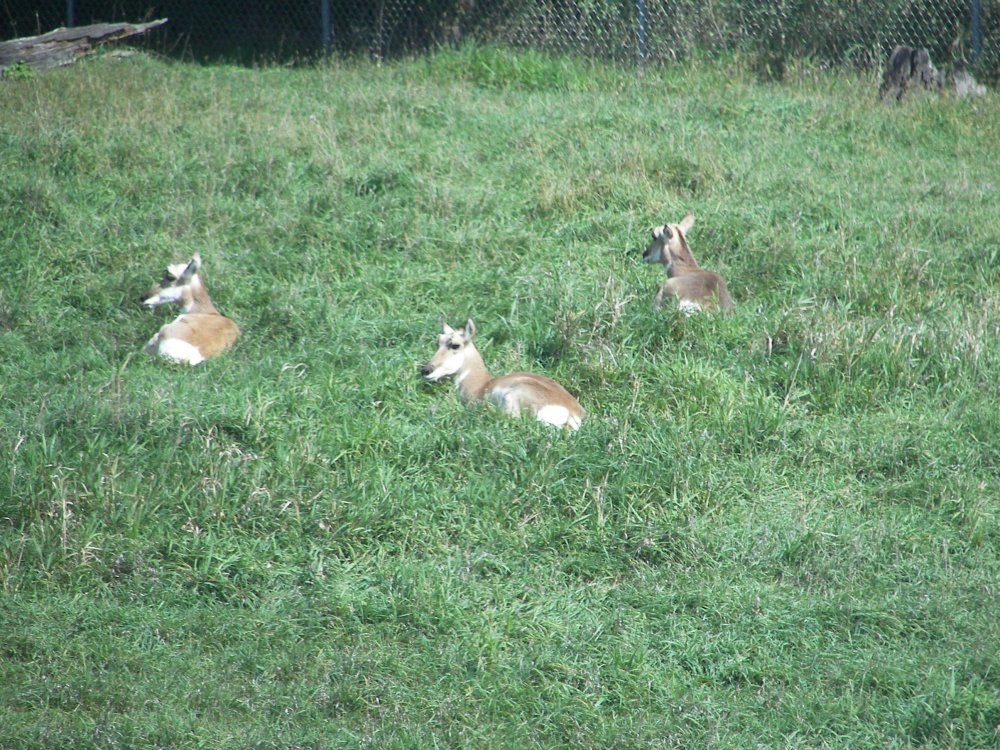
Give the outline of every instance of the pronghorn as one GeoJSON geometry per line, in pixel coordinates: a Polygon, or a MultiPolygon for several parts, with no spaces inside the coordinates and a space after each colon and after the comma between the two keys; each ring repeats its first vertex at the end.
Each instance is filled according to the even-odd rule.
{"type": "Polygon", "coordinates": [[[454,329],[441,317],[442,332],[438,338],[438,350],[432,359],[420,369],[425,380],[434,381],[447,377],[452,377],[464,403],[488,400],[516,417],[525,409],[538,420],[556,426],[578,430],[585,412],[578,402],[562,385],[547,377],[525,372],[514,372],[498,377],[491,376],[473,341],[476,331],[474,323],[470,318],[462,331],[454,329]]]}
{"type": "Polygon", "coordinates": [[[156,335],[150,339],[144,348],[145,353],[156,354],[176,362],[194,365],[222,353],[230,347],[240,335],[240,330],[234,322],[220,314],[209,297],[200,273],[201,257],[196,253],[190,262],[169,265],[161,281],[144,294],[142,304],[149,308],[172,303],[180,304],[181,312],[175,320],[162,326],[156,335]]]}
{"type": "Polygon", "coordinates": [[[652,242],[645,251],[644,261],[648,263],[663,263],[668,277],[654,299],[654,308],[662,307],[666,297],[672,296],[678,299],[680,309],[687,314],[710,309],[717,304],[724,312],[732,312],[734,304],[725,281],[719,274],[702,269],[694,259],[685,236],[694,224],[694,216],[690,213],[678,224],[666,224],[652,230],[652,242]]]}

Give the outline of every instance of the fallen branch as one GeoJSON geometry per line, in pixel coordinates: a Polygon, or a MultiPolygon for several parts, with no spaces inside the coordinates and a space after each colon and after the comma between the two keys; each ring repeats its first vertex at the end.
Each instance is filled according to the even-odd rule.
{"type": "Polygon", "coordinates": [[[0,43],[0,73],[10,66],[21,64],[41,70],[68,65],[91,53],[101,44],[112,42],[140,34],[166,23],[168,18],[141,24],[108,23],[69,28],[60,28],[38,36],[20,38],[0,43]]]}

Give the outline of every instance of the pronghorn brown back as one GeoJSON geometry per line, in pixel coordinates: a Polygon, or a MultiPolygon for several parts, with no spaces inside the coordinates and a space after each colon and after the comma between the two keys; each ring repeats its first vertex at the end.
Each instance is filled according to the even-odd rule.
{"type": "Polygon", "coordinates": [[[578,430],[585,413],[578,401],[561,385],[548,377],[525,372],[514,372],[498,377],[490,375],[478,350],[473,342],[476,327],[470,318],[462,331],[449,326],[442,317],[442,332],[438,338],[438,349],[433,358],[421,368],[421,375],[428,380],[433,381],[452,376],[464,402],[488,401],[498,406],[511,415],[518,416],[524,411],[531,413],[537,420],[556,426],[578,430]]]}
{"type": "Polygon", "coordinates": [[[676,298],[681,309],[688,314],[717,307],[728,313],[734,309],[734,304],[724,279],[718,274],[701,268],[692,255],[686,236],[694,222],[694,215],[689,213],[679,224],[666,224],[652,229],[652,241],[644,253],[644,261],[648,263],[660,263],[664,265],[668,278],[661,287],[654,300],[654,307],[661,308],[668,298],[676,298]]]}
{"type": "Polygon", "coordinates": [[[146,344],[144,352],[161,356],[175,362],[193,365],[221,354],[231,347],[240,335],[240,330],[234,322],[220,314],[210,299],[200,271],[201,261],[200,255],[196,254],[189,263],[173,264],[168,267],[161,281],[143,295],[143,304],[148,307],[170,304],[179,304],[182,312],[171,322],[163,326],[146,344]]]}

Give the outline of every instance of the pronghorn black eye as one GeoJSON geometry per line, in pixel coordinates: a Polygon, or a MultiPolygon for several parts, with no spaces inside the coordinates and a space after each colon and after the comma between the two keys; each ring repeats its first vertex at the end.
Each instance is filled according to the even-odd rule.
{"type": "Polygon", "coordinates": [[[457,350],[461,348],[461,344],[459,343],[453,342],[449,344],[449,348],[452,350],[457,350]]]}

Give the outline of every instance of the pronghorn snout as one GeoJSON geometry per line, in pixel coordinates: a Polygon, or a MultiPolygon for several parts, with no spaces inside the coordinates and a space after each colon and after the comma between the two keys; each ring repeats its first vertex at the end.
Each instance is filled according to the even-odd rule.
{"type": "Polygon", "coordinates": [[[667,240],[670,235],[665,233],[670,231],[665,225],[661,227],[655,227],[652,231],[652,240],[646,249],[643,255],[644,262],[651,263],[660,263],[663,259],[663,250],[667,240]]]}
{"type": "Polygon", "coordinates": [[[144,307],[154,307],[152,301],[161,290],[160,286],[156,286],[146,291],[138,298],[137,302],[144,307]]]}
{"type": "Polygon", "coordinates": [[[425,364],[420,367],[420,373],[423,378],[428,378],[433,371],[434,371],[434,367],[430,364],[425,364]]]}

